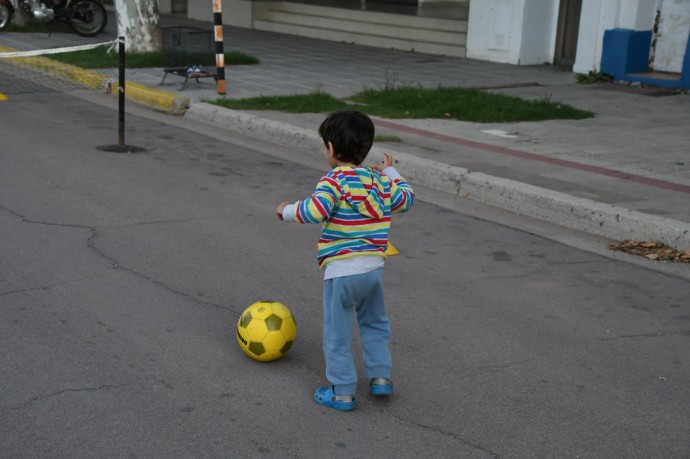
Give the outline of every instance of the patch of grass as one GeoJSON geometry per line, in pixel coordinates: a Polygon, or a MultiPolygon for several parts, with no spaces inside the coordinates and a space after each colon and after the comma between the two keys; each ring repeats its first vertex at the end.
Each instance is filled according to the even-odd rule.
{"type": "Polygon", "coordinates": [[[383,89],[367,89],[356,94],[346,102],[320,92],[305,95],[279,96],[274,97],[268,96],[236,100],[220,99],[214,103],[229,108],[251,110],[275,110],[296,113],[310,112],[323,113],[350,108],[362,110],[369,114],[389,118],[418,118],[453,119],[465,121],[485,123],[531,121],[538,121],[556,119],[583,119],[595,116],[592,112],[580,110],[551,100],[551,96],[535,100],[525,100],[520,98],[496,94],[474,89],[460,88],[445,88],[427,89],[419,87],[388,87],[383,89]]]}
{"type": "Polygon", "coordinates": [[[447,118],[465,121],[485,123],[527,121],[537,121],[553,119],[581,119],[593,117],[593,113],[581,110],[546,99],[530,101],[515,97],[491,93],[475,89],[454,87],[429,89],[418,87],[400,87],[391,89],[377,90],[367,89],[355,95],[352,99],[355,102],[366,105],[367,112],[380,116],[390,118],[447,118]]]}
{"type": "Polygon", "coordinates": [[[320,92],[314,92],[304,95],[278,96],[262,96],[236,100],[230,99],[218,99],[211,102],[217,105],[232,109],[245,110],[272,110],[293,113],[321,113],[347,109],[352,106],[330,95],[320,92]]]}
{"type": "Polygon", "coordinates": [[[576,77],[578,82],[582,84],[593,84],[606,83],[611,82],[613,78],[609,75],[604,73],[598,72],[590,71],[586,74],[577,74],[576,77]]]}
{"type": "MultiPolygon", "coordinates": [[[[119,64],[119,58],[117,52],[107,52],[106,48],[100,47],[92,49],[51,55],[50,57],[61,62],[83,68],[91,69],[108,68],[117,68],[119,64]]],[[[167,51],[152,51],[150,52],[128,52],[125,57],[125,67],[130,68],[169,67],[173,59],[167,51]]],[[[238,52],[225,52],[225,65],[237,65],[258,64],[259,60],[254,57],[238,52]]],[[[183,56],[176,56],[177,62],[186,62],[190,65],[196,65],[201,62],[209,62],[209,53],[188,53],[183,56]]]]}

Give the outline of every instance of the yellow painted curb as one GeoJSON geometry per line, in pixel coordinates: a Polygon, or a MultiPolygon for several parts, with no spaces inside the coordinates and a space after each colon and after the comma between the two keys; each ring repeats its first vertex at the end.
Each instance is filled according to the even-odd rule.
{"type": "MultiPolygon", "coordinates": [[[[6,59],[15,64],[49,71],[63,78],[68,79],[86,88],[106,90],[110,82],[112,94],[117,95],[117,80],[113,76],[63,63],[45,57],[35,56],[33,57],[13,58],[11,57],[6,59]]],[[[125,98],[150,108],[173,114],[182,114],[191,105],[191,100],[185,96],[180,96],[156,89],[137,83],[125,81],[125,98]]],[[[0,52],[17,52],[14,49],[0,46],[0,52]]]]}
{"type": "MultiPolygon", "coordinates": [[[[125,97],[145,106],[161,111],[174,114],[183,114],[186,109],[191,105],[191,99],[185,96],[180,96],[161,90],[153,88],[137,83],[126,81],[125,86],[125,97]]],[[[115,87],[113,93],[117,94],[116,85],[115,87]]]]}
{"type": "Polygon", "coordinates": [[[385,254],[389,256],[398,255],[399,253],[399,251],[389,242],[387,250],[386,249],[385,254]]]}

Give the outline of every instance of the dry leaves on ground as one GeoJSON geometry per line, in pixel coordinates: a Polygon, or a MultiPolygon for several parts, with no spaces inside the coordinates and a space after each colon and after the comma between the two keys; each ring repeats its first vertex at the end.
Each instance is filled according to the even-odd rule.
{"type": "Polygon", "coordinates": [[[690,263],[690,250],[682,251],[673,248],[663,243],[655,241],[647,241],[625,240],[619,243],[609,245],[610,250],[616,250],[643,256],[651,260],[670,262],[690,263]]]}

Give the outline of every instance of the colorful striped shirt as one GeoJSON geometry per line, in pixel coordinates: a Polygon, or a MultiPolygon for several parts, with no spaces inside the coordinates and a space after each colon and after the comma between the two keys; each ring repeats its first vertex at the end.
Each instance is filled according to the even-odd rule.
{"type": "Polygon", "coordinates": [[[326,264],[334,260],[340,260],[364,255],[385,257],[392,214],[406,211],[412,206],[415,196],[411,186],[401,178],[394,168],[387,168],[386,172],[390,171],[392,178],[369,167],[356,168],[345,166],[335,168],[320,180],[311,196],[294,204],[294,212],[295,220],[301,223],[322,223],[323,230],[317,245],[317,257],[320,267],[324,268],[326,264]]]}

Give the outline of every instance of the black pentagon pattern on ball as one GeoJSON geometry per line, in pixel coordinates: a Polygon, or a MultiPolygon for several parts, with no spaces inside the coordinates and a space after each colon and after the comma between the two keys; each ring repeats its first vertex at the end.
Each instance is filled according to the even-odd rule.
{"type": "Polygon", "coordinates": [[[265,349],[262,343],[258,342],[250,342],[248,348],[251,352],[258,356],[262,355],[265,351],[265,349]]]}
{"type": "Polygon", "coordinates": [[[286,341],[280,351],[282,355],[288,352],[291,347],[293,343],[293,342],[291,339],[290,341],[286,341]]]}
{"type": "Polygon", "coordinates": [[[246,311],[246,312],[242,314],[240,321],[241,326],[245,328],[246,328],[252,319],[251,312],[252,311],[246,311]]]}
{"type": "Polygon", "coordinates": [[[267,327],[269,331],[273,331],[280,330],[280,329],[282,325],[282,318],[281,318],[275,314],[272,314],[266,318],[265,321],[267,327]]]}

